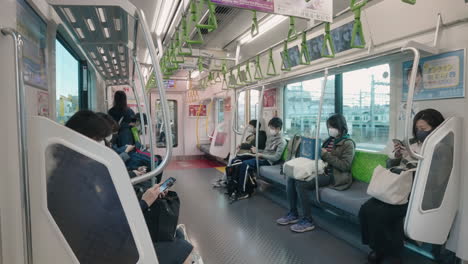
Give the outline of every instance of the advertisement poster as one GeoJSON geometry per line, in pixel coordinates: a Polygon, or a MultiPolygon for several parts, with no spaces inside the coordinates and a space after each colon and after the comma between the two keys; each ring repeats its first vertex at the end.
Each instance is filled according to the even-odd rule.
{"type": "Polygon", "coordinates": [[[201,109],[200,110],[200,105],[189,105],[189,117],[198,117],[198,116],[202,117],[206,117],[207,115],[207,106],[205,105],[201,105],[201,109]]]}
{"type": "Polygon", "coordinates": [[[38,91],[37,94],[37,115],[40,116],[49,117],[49,96],[48,92],[40,91],[38,91]]]}
{"type": "Polygon", "coordinates": [[[260,11],[263,12],[274,13],[289,16],[301,17],[309,19],[319,20],[328,22],[332,22],[333,16],[333,0],[311,0],[307,1],[289,0],[212,0],[212,2],[217,4],[260,11]]]}
{"type": "Polygon", "coordinates": [[[46,59],[47,25],[28,5],[24,0],[17,0],[17,17],[22,18],[17,20],[17,28],[23,37],[24,46],[23,47],[23,61],[24,81],[25,83],[34,87],[46,90],[48,89],[46,59]]]}
{"type": "MultiPolygon", "coordinates": [[[[464,76],[465,50],[458,50],[445,53],[423,58],[422,57],[419,63],[414,94],[414,100],[428,100],[454,98],[464,97],[465,93],[464,88],[464,76]]],[[[403,62],[402,84],[403,92],[402,100],[405,101],[408,93],[409,80],[413,61],[403,62]]]]}
{"type": "Polygon", "coordinates": [[[232,107],[231,101],[231,97],[228,97],[224,99],[224,112],[230,112],[232,107]]]}
{"type": "Polygon", "coordinates": [[[276,89],[270,89],[264,91],[263,102],[263,107],[266,108],[271,108],[276,106],[276,99],[277,93],[276,89]]]}

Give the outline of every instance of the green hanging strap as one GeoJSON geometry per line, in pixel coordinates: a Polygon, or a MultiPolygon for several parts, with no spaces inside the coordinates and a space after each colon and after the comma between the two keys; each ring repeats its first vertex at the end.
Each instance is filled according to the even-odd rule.
{"type": "Polygon", "coordinates": [[[235,74],[233,74],[233,69],[231,68],[230,72],[230,76],[228,84],[229,84],[228,87],[231,88],[236,88],[237,86],[237,80],[235,74]]]}
{"type": "Polygon", "coordinates": [[[257,13],[254,9],[253,11],[253,15],[251,29],[251,36],[252,38],[258,35],[259,33],[259,25],[257,17],[257,13]]]}
{"type": "Polygon", "coordinates": [[[173,52],[174,63],[178,64],[183,63],[185,62],[184,57],[179,55],[178,48],[178,44],[176,42],[172,42],[171,44],[172,54],[173,52]]]}
{"type": "Polygon", "coordinates": [[[254,82],[254,80],[253,80],[250,68],[250,61],[247,61],[246,66],[246,76],[247,78],[246,83],[248,83],[249,84],[254,82]]]}
{"type": "Polygon", "coordinates": [[[269,60],[267,68],[267,75],[270,76],[276,76],[277,74],[277,73],[273,58],[273,50],[274,49],[270,48],[269,53],[269,60]],[[273,72],[269,71],[272,70],[273,72]]]}
{"type": "Polygon", "coordinates": [[[402,2],[413,5],[416,4],[416,0],[402,0],[402,2]]]}
{"type": "Polygon", "coordinates": [[[203,62],[202,57],[198,57],[198,61],[197,62],[199,72],[201,75],[201,71],[202,72],[204,68],[203,67],[203,62]]]}
{"type": "Polygon", "coordinates": [[[366,43],[365,41],[361,19],[361,9],[366,5],[367,1],[368,0],[365,0],[357,4],[356,5],[356,0],[351,0],[351,4],[350,9],[354,12],[355,16],[351,40],[351,48],[365,48],[366,43]],[[359,38],[359,43],[361,44],[356,44],[356,38],[359,38]]]}
{"type": "Polygon", "coordinates": [[[221,66],[221,71],[223,74],[227,74],[228,71],[227,64],[226,60],[223,60],[222,67],[221,66]]]}
{"type": "Polygon", "coordinates": [[[173,46],[172,48],[171,46],[168,50],[170,66],[169,67],[170,70],[177,70],[178,68],[178,63],[174,48],[173,50],[173,46]]]}
{"type": "Polygon", "coordinates": [[[291,16],[290,17],[290,24],[288,32],[288,36],[287,41],[290,42],[291,42],[297,39],[297,32],[295,26],[295,18],[291,16]]]}
{"type": "Polygon", "coordinates": [[[309,65],[311,61],[311,59],[308,46],[307,43],[306,32],[305,30],[302,34],[302,38],[300,54],[300,64],[303,65],[309,65]]]}
{"type": "Polygon", "coordinates": [[[241,70],[241,65],[239,65],[241,64],[237,65],[237,75],[236,79],[237,79],[239,83],[237,84],[242,85],[246,84],[242,81],[241,70]]]}
{"type": "MultiPolygon", "coordinates": [[[[199,38],[195,40],[191,40],[189,35],[188,32],[187,24],[185,22],[186,34],[186,42],[189,44],[203,44],[203,37],[201,31],[202,30],[198,27],[195,27],[196,32],[196,36],[199,38]]],[[[191,4],[190,10],[191,14],[191,20],[194,25],[196,25],[198,21],[199,18],[198,13],[198,9],[196,3],[196,1],[192,1],[191,4]]]]}
{"type": "Polygon", "coordinates": [[[288,50],[288,41],[284,41],[284,44],[283,51],[281,54],[282,61],[281,68],[282,71],[291,71],[291,62],[288,50]]]}
{"type": "Polygon", "coordinates": [[[176,34],[176,44],[178,41],[178,45],[177,52],[178,56],[192,56],[192,48],[190,44],[187,44],[188,51],[186,53],[183,49],[183,43],[181,43],[186,41],[181,41],[185,39],[184,38],[183,31],[181,31],[179,30],[176,34]],[[180,34],[182,34],[182,38],[181,39],[180,34]]]}
{"type": "Polygon", "coordinates": [[[325,24],[325,32],[324,39],[322,44],[321,55],[323,57],[330,58],[334,58],[335,56],[335,51],[330,28],[330,23],[328,22],[326,23],[325,24]]]}
{"type": "MultiPolygon", "coordinates": [[[[218,28],[217,20],[215,12],[215,4],[214,4],[210,1],[208,1],[208,15],[209,13],[207,24],[201,24],[197,23],[196,26],[198,28],[203,29],[207,29],[209,33],[218,28]]],[[[198,11],[202,9],[206,0],[200,0],[199,6],[198,7],[198,11]]]]}
{"type": "Polygon", "coordinates": [[[221,83],[222,81],[221,77],[220,76],[220,72],[217,72],[216,75],[215,80],[214,78],[215,83],[221,83]]]}
{"type": "Polygon", "coordinates": [[[261,67],[260,62],[260,55],[257,55],[255,60],[254,62],[255,66],[254,79],[256,80],[260,80],[264,79],[264,78],[261,67]]]}

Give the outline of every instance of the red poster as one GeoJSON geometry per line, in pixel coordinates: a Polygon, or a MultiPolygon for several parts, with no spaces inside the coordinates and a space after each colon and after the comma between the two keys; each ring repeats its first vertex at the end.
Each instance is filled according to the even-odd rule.
{"type": "Polygon", "coordinates": [[[200,105],[189,105],[189,117],[198,117],[196,116],[205,117],[207,116],[207,109],[206,105],[201,105],[201,111],[200,109],[200,105]]]}
{"type": "Polygon", "coordinates": [[[224,99],[224,111],[226,112],[230,112],[232,107],[231,102],[231,97],[228,97],[224,99]]]}
{"type": "Polygon", "coordinates": [[[263,103],[263,107],[268,108],[272,108],[276,106],[276,100],[277,90],[275,89],[264,90],[263,103]]]}

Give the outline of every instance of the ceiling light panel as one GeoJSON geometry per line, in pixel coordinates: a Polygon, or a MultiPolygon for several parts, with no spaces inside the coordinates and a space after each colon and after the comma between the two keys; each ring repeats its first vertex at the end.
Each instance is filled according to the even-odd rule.
{"type": "Polygon", "coordinates": [[[93,20],[88,18],[87,20],[86,18],[86,23],[88,27],[89,30],[93,32],[96,31],[96,28],[94,24],[93,20]]]}

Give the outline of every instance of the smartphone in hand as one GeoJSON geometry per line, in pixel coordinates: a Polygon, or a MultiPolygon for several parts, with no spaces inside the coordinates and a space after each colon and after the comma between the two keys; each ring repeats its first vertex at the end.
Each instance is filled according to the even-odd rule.
{"type": "Polygon", "coordinates": [[[176,180],[175,178],[171,177],[166,180],[165,180],[163,184],[161,184],[160,188],[160,192],[162,193],[168,189],[173,186],[176,180]]]}

